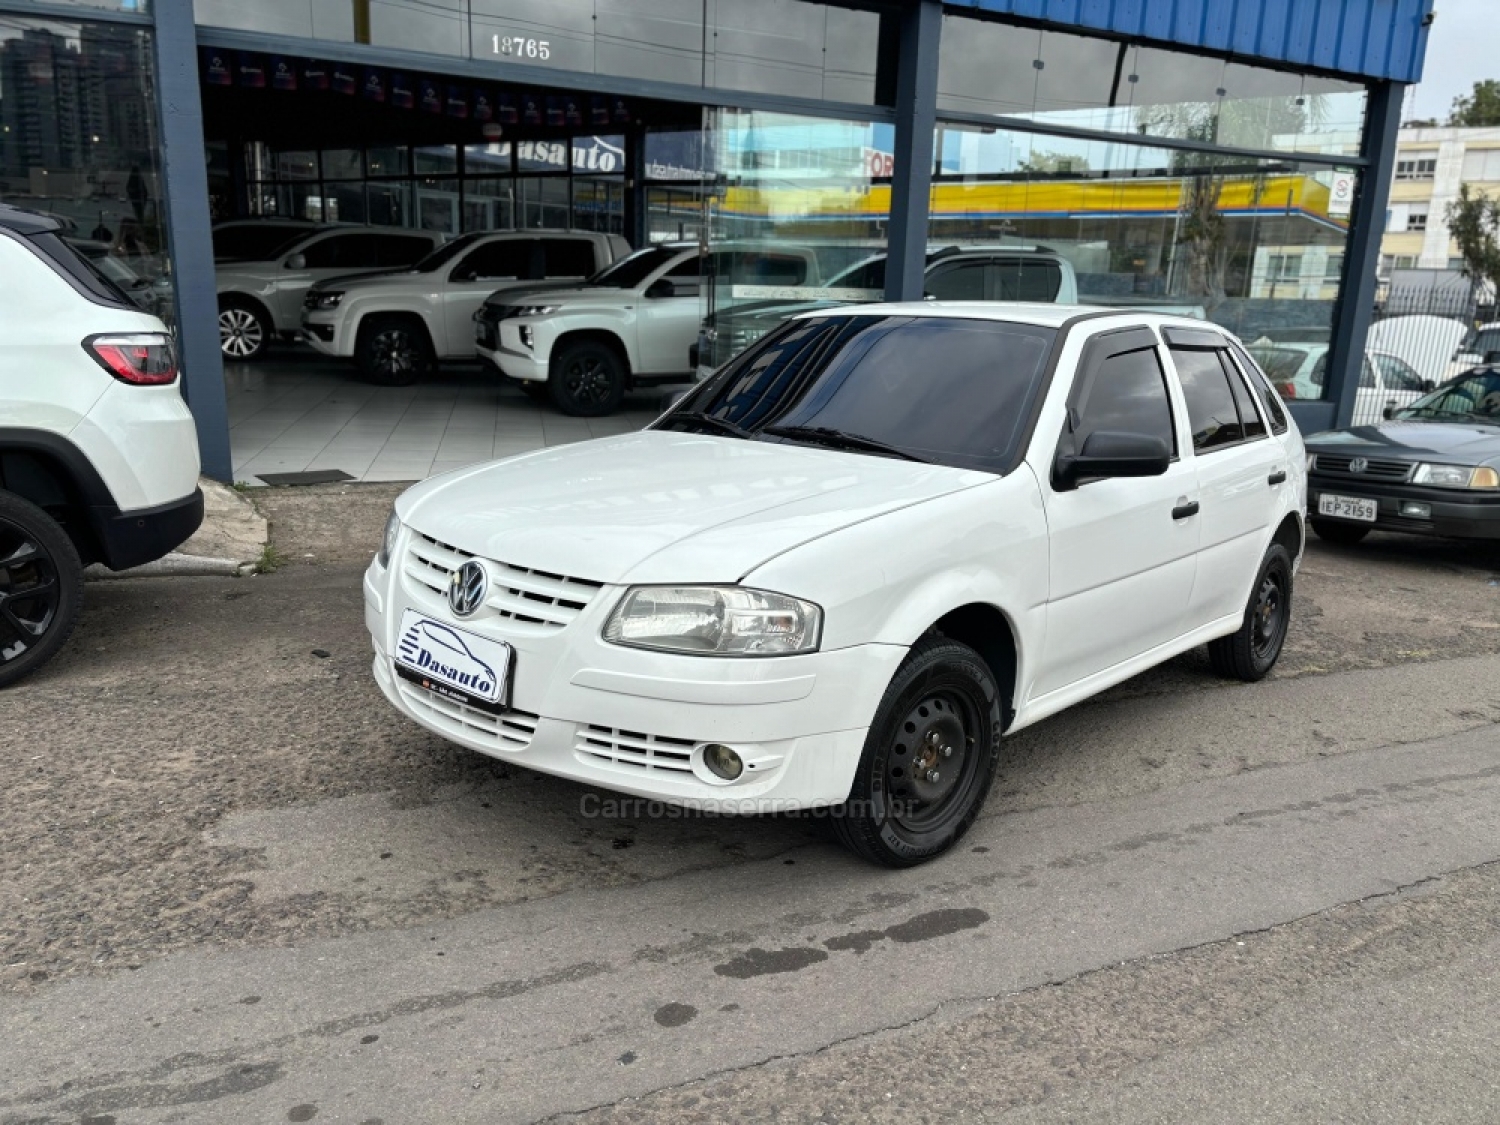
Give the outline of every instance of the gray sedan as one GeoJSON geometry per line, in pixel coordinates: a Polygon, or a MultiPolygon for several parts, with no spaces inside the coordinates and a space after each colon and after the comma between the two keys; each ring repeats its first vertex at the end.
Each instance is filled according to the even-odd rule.
{"type": "Polygon", "coordinates": [[[1355,544],[1374,529],[1459,538],[1500,539],[1500,367],[1475,368],[1397,412],[1384,423],[1316,434],[1305,439],[1309,458],[1309,517],[1315,532],[1326,541],[1355,544]]]}

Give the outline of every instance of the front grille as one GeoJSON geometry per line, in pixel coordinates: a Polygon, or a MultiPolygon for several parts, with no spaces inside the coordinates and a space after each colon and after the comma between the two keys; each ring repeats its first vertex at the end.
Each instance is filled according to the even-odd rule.
{"type": "Polygon", "coordinates": [[[1406,481],[1413,469],[1413,463],[1389,460],[1366,459],[1367,465],[1361,473],[1350,472],[1350,464],[1355,458],[1350,455],[1334,455],[1321,453],[1316,454],[1314,473],[1347,476],[1352,478],[1388,481],[1406,481]]]}
{"type": "Polygon", "coordinates": [[[577,728],[575,750],[581,757],[647,772],[666,772],[692,775],[691,756],[694,745],[693,741],[588,725],[577,728]]]}
{"type": "MultiPolygon", "coordinates": [[[[484,560],[490,579],[490,591],[485,604],[503,619],[542,632],[551,632],[569,625],[585,608],[602,587],[601,583],[513,565],[493,560],[484,560]]],[[[403,571],[416,585],[446,598],[451,573],[476,556],[423,534],[414,532],[403,571]]]]}
{"type": "Polygon", "coordinates": [[[413,710],[423,715],[440,727],[454,733],[492,742],[496,748],[511,751],[525,750],[530,744],[539,721],[538,715],[514,710],[496,715],[435,694],[419,686],[398,678],[396,684],[403,698],[413,710]]]}

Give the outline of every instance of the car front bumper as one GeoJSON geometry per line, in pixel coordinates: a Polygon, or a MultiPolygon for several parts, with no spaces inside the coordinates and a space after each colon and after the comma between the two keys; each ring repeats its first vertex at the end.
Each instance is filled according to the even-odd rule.
{"type": "Polygon", "coordinates": [[[1308,516],[1312,519],[1382,530],[1453,538],[1500,539],[1500,494],[1428,488],[1412,485],[1354,480],[1348,477],[1315,474],[1309,477],[1308,516]],[[1324,494],[1371,499],[1377,502],[1377,520],[1373,523],[1319,515],[1319,497],[1324,494]],[[1429,513],[1425,519],[1402,513],[1402,505],[1426,505],[1429,513]]]}
{"type": "Polygon", "coordinates": [[[389,569],[372,562],[364,581],[366,622],[374,644],[373,675],[391,704],[418,724],[470,749],[542,772],[642,798],[727,813],[779,812],[838,804],[847,798],[875,709],[907,649],[878,644],[771,659],[705,658],[644,651],[606,644],[599,634],[622,589],[605,585],[571,624],[543,636],[486,611],[462,621],[447,611],[446,601],[408,574],[408,529],[389,569]],[[515,653],[509,711],[495,716],[438,696],[396,674],[392,654],[402,614],[408,607],[451,627],[510,644],[515,653]],[[734,783],[716,779],[702,764],[703,747],[711,743],[727,744],[740,754],[746,769],[734,783]]]}
{"type": "Polygon", "coordinates": [[[322,312],[304,312],[298,336],[306,344],[322,354],[337,357],[346,357],[352,354],[352,349],[344,350],[339,331],[339,320],[336,313],[322,312]]]}

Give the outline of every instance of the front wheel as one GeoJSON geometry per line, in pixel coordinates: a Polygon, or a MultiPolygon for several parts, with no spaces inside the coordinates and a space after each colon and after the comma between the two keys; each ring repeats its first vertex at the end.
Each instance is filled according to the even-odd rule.
{"type": "Polygon", "coordinates": [[[1312,529],[1319,538],[1333,544],[1350,546],[1360,543],[1369,533],[1371,528],[1364,525],[1348,522],[1321,520],[1311,520],[1312,529]]]}
{"type": "Polygon", "coordinates": [[[1002,719],[1000,689],[984,660],[970,647],[933,634],[919,641],[899,667],[878,708],[866,741],[848,802],[832,823],[841,842],[866,860],[889,867],[911,867],[945,852],[969,829],[981,809],[997,767],[1002,719]]]}
{"type": "Polygon", "coordinates": [[[614,349],[601,342],[585,340],[566,346],[554,357],[547,385],[554,405],[563,413],[574,416],[595,417],[612,413],[619,407],[625,392],[627,375],[626,366],[614,349]]]}
{"type": "Polygon", "coordinates": [[[63,528],[42,509],[12,494],[0,491],[0,687],[8,686],[40,667],[62,647],[74,627],[82,600],[82,571],[78,554],[63,528]]]}
{"type": "Polygon", "coordinates": [[[394,387],[414,384],[432,370],[435,360],[433,349],[421,322],[402,317],[376,317],[362,327],[357,340],[355,356],[357,366],[368,381],[380,386],[394,387]]]}
{"type": "Polygon", "coordinates": [[[1278,543],[1268,549],[1252,590],[1241,627],[1233,634],[1210,642],[1208,647],[1211,664],[1216,672],[1228,678],[1254,683],[1265,677],[1278,660],[1290,624],[1293,587],[1292,562],[1287,550],[1278,543]]]}

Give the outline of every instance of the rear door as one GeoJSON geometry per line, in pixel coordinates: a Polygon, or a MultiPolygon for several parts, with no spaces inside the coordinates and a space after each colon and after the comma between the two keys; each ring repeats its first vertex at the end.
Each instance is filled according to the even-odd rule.
{"type": "Polygon", "coordinates": [[[1185,630],[1183,612],[1194,585],[1200,525],[1190,512],[1197,484],[1192,459],[1181,455],[1182,431],[1153,330],[1140,326],[1101,333],[1085,347],[1068,401],[1067,421],[1051,461],[1034,467],[1041,477],[1050,538],[1050,589],[1043,660],[1032,689],[1034,697],[1065,688],[1174,640],[1185,630]],[[1073,489],[1061,489],[1050,473],[1057,455],[1080,454],[1088,437],[1096,431],[1141,433],[1162,438],[1174,455],[1166,474],[1154,477],[1086,480],[1073,489]]]}
{"type": "Polygon", "coordinates": [[[1196,578],[1187,607],[1185,624],[1187,631],[1243,613],[1281,502],[1279,491],[1292,486],[1285,447],[1271,436],[1254,394],[1230,356],[1228,339],[1212,330],[1171,328],[1163,330],[1189,418],[1199,505],[1200,542],[1196,578]]]}

